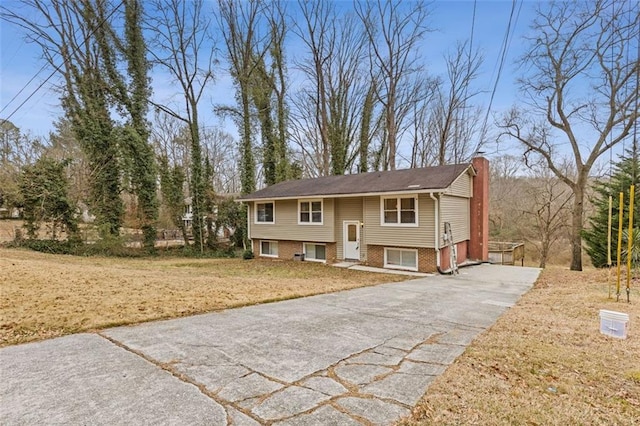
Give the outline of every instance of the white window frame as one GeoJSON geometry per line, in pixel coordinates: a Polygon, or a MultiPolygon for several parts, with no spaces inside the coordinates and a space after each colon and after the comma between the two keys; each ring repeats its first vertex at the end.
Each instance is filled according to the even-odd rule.
{"type": "Polygon", "coordinates": [[[276,205],[275,201],[260,201],[254,203],[254,223],[257,224],[275,224],[276,216],[276,205]],[[273,220],[271,221],[259,221],[258,218],[258,205],[261,204],[273,204],[273,220]]]}
{"type": "Polygon", "coordinates": [[[419,198],[417,194],[405,194],[407,195],[385,196],[380,196],[380,222],[381,226],[398,227],[419,227],[419,198]],[[414,198],[415,216],[415,223],[400,223],[401,219],[401,199],[406,199],[409,198],[414,198]],[[397,223],[385,223],[385,200],[395,199],[397,204],[396,212],[397,218],[397,223]]]}
{"type": "Polygon", "coordinates": [[[305,261],[311,261],[315,262],[326,263],[326,244],[310,242],[304,242],[303,245],[303,252],[305,255],[305,261]],[[310,245],[320,246],[324,246],[325,248],[325,259],[321,259],[309,258],[307,256],[307,247],[308,243],[310,245]]]}
{"type": "Polygon", "coordinates": [[[384,247],[384,268],[393,269],[407,270],[414,271],[418,271],[418,261],[419,263],[418,250],[416,249],[398,248],[390,247],[384,247]],[[409,267],[400,265],[388,264],[388,250],[392,250],[404,252],[412,252],[415,254],[416,266],[414,267],[409,267]]]}
{"type": "Polygon", "coordinates": [[[260,252],[260,256],[263,257],[267,257],[278,258],[278,241],[274,240],[259,240],[260,252]],[[276,243],[276,254],[267,254],[263,253],[262,248],[262,244],[265,242],[272,244],[276,243]]]}
{"type": "Polygon", "coordinates": [[[298,225],[323,225],[324,217],[324,206],[323,199],[302,199],[298,201],[298,225]],[[312,219],[313,215],[312,204],[312,203],[316,202],[320,202],[320,206],[321,222],[313,222],[312,219]],[[301,221],[301,203],[309,203],[309,222],[305,222],[301,221]]]}

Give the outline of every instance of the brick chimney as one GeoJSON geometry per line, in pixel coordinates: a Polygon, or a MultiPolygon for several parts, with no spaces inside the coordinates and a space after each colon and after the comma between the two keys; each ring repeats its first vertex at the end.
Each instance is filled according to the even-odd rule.
{"type": "Polygon", "coordinates": [[[475,170],[476,174],[473,180],[473,194],[470,203],[470,229],[469,258],[473,260],[488,261],[489,216],[489,161],[482,157],[475,157],[471,163],[475,170]]]}

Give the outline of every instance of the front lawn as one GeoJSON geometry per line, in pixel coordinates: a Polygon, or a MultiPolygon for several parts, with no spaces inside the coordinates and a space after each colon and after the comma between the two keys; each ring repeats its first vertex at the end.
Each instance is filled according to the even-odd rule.
{"type": "Polygon", "coordinates": [[[133,259],[53,255],[21,250],[0,248],[0,346],[3,346],[107,327],[196,314],[229,308],[330,292],[402,280],[407,277],[346,270],[315,263],[306,262],[227,259],[153,258],[133,259]]]}
{"type": "MultiPolygon", "coordinates": [[[[630,304],[608,299],[608,282],[613,281],[606,270],[591,270],[575,273],[556,266],[544,271],[532,290],[502,316],[494,326],[477,338],[446,372],[435,380],[410,418],[401,423],[407,425],[637,425],[640,420],[640,293],[637,280],[633,284],[630,304]],[[629,314],[631,324],[628,338],[624,340],[607,337],[599,333],[599,309],[619,311],[629,314]]],[[[626,291],[622,297],[626,302],[626,291]]]]}

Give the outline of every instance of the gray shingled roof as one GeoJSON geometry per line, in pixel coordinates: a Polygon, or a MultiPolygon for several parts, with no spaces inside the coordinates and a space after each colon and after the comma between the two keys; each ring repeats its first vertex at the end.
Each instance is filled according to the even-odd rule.
{"type": "Polygon", "coordinates": [[[262,189],[251,194],[245,195],[237,199],[241,200],[270,199],[327,196],[343,196],[351,194],[383,193],[388,192],[443,190],[450,186],[460,175],[472,166],[468,164],[460,164],[400,170],[375,172],[347,175],[339,175],[308,179],[286,181],[262,189]]]}

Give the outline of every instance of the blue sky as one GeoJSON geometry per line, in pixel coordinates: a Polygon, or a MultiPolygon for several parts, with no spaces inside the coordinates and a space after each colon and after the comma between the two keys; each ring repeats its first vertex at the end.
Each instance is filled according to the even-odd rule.
{"type": "MultiPolygon", "coordinates": [[[[62,114],[55,85],[60,83],[60,78],[56,76],[46,83],[22,107],[17,108],[52,72],[50,65],[41,70],[44,64],[38,47],[27,43],[19,29],[0,20],[0,109],[4,109],[0,117],[5,118],[17,109],[11,120],[23,131],[36,136],[46,136],[52,128],[52,123],[62,114]]],[[[512,0],[492,1],[479,0],[475,3],[476,11],[473,45],[484,53],[485,62],[477,83],[480,89],[484,91],[478,101],[486,106],[489,104],[490,93],[494,86],[503,41],[509,20],[512,4],[512,0]]],[[[464,40],[470,38],[474,1],[460,1],[438,0],[432,3],[431,26],[437,30],[426,35],[421,50],[431,74],[441,74],[444,70],[443,54],[454,47],[457,40],[464,40]]],[[[527,30],[537,1],[519,1],[513,23],[514,27],[504,66],[492,107],[492,113],[501,111],[511,106],[517,100],[517,91],[514,82],[517,71],[513,61],[521,54],[522,36],[527,30]]],[[[202,115],[205,126],[214,126],[219,124],[235,133],[232,123],[222,123],[212,114],[212,104],[233,103],[233,90],[228,76],[224,70],[220,70],[215,83],[211,85],[202,106],[202,115]]],[[[155,70],[152,74],[155,102],[167,103],[177,99],[174,87],[168,79],[155,70]]],[[[3,0],[3,6],[11,8],[18,4],[13,0],[3,0]]],[[[288,52],[292,57],[296,52],[288,52]]]]}

